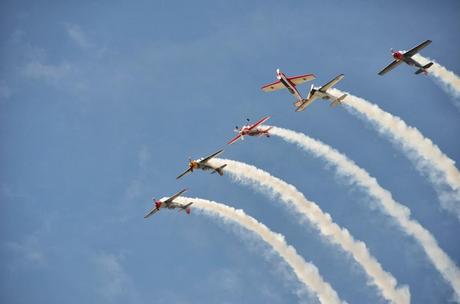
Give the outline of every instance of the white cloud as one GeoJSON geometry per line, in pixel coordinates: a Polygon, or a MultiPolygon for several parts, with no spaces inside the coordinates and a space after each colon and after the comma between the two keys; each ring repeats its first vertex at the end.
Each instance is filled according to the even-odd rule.
{"type": "Polygon", "coordinates": [[[0,100],[7,99],[9,99],[11,97],[12,93],[11,89],[4,83],[0,82],[0,100]]]}
{"type": "Polygon", "coordinates": [[[100,254],[95,258],[95,262],[97,266],[99,271],[102,275],[102,279],[101,285],[99,290],[104,297],[111,300],[119,296],[122,292],[123,287],[124,283],[127,279],[125,274],[119,261],[117,257],[113,255],[109,254],[100,254]]]}
{"type": "Polygon", "coordinates": [[[125,199],[129,201],[131,201],[135,199],[139,199],[141,196],[143,192],[143,185],[141,181],[137,180],[134,180],[130,182],[125,192],[125,199]]]}
{"type": "Polygon", "coordinates": [[[49,65],[42,63],[38,61],[33,61],[25,65],[23,69],[23,74],[27,77],[34,79],[41,80],[45,80],[53,83],[57,83],[63,79],[64,77],[68,76],[71,70],[71,66],[66,63],[62,63],[58,65],[49,65]]]}
{"type": "Polygon", "coordinates": [[[83,49],[87,49],[93,47],[93,45],[89,40],[87,36],[81,29],[78,25],[72,24],[66,24],[66,30],[68,35],[70,39],[76,43],[79,47],[83,49]]]}
{"type": "Polygon", "coordinates": [[[40,267],[46,265],[46,257],[44,253],[41,249],[41,247],[39,243],[39,239],[36,234],[34,234],[27,237],[20,241],[14,242],[10,242],[6,243],[6,249],[13,252],[19,259],[21,265],[40,267]]]}
{"type": "Polygon", "coordinates": [[[148,146],[142,146],[139,152],[138,153],[138,159],[139,165],[141,168],[145,168],[149,163],[151,159],[152,158],[151,153],[147,147],[148,146]]]}
{"type": "Polygon", "coordinates": [[[121,262],[122,258],[113,254],[102,253],[95,256],[93,260],[99,279],[98,285],[96,287],[97,292],[105,301],[110,303],[123,302],[139,302],[139,294],[135,289],[131,279],[124,269],[121,262]]]}

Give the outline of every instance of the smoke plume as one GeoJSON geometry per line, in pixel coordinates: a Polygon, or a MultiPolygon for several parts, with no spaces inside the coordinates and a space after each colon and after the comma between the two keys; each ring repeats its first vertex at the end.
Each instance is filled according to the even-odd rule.
{"type": "Polygon", "coordinates": [[[316,267],[312,264],[307,262],[296,252],[295,248],[287,244],[283,235],[273,232],[266,226],[250,216],[245,214],[243,210],[233,208],[223,204],[202,199],[196,198],[189,198],[184,197],[175,199],[179,202],[183,203],[194,202],[193,207],[202,210],[204,214],[220,218],[225,223],[234,222],[251,231],[260,237],[274,249],[287,263],[293,270],[298,279],[310,290],[316,294],[321,303],[342,303],[336,292],[328,283],[324,281],[316,267]]]}
{"type": "Polygon", "coordinates": [[[279,137],[286,141],[297,145],[304,150],[324,160],[335,167],[339,175],[350,181],[350,179],[357,185],[363,187],[380,205],[381,210],[396,219],[403,231],[409,235],[413,236],[420,244],[437,270],[441,273],[443,277],[453,288],[456,294],[456,297],[460,299],[460,271],[453,261],[439,246],[433,235],[416,221],[410,218],[410,211],[408,208],[394,200],[390,192],[382,188],[378,183],[376,179],[370,176],[368,172],[361,168],[343,154],[329,146],[304,134],[282,128],[274,127],[271,130],[271,134],[279,137]]]}
{"type": "MultiPolygon", "coordinates": [[[[460,221],[460,172],[456,167],[454,161],[447,156],[429,139],[423,136],[418,129],[409,126],[400,118],[382,110],[380,107],[363,99],[349,94],[344,101],[347,110],[361,118],[364,117],[381,133],[389,137],[396,145],[402,149],[410,160],[414,163],[416,168],[422,175],[426,175],[433,185],[437,193],[443,208],[453,213],[460,221]]],[[[336,89],[330,90],[338,94],[344,93],[336,89]]]]}
{"type": "Polygon", "coordinates": [[[418,54],[417,54],[412,57],[418,61],[423,65],[424,65],[431,61],[433,64],[428,70],[428,75],[434,77],[443,89],[445,91],[450,95],[454,97],[453,101],[459,110],[460,108],[460,77],[453,72],[446,69],[446,68],[429,58],[426,58],[418,54]]]}
{"type": "Polygon", "coordinates": [[[353,257],[353,259],[361,265],[369,278],[370,283],[376,286],[384,298],[394,303],[410,303],[410,292],[406,285],[397,289],[397,280],[389,273],[383,270],[381,265],[370,253],[364,242],[355,240],[348,230],[340,227],[334,222],[329,214],[323,212],[317,204],[306,199],[302,193],[298,191],[295,187],[277,178],[262,170],[250,165],[240,162],[224,159],[212,159],[213,165],[219,165],[228,164],[224,172],[229,174],[238,182],[249,185],[262,192],[270,195],[286,204],[286,206],[297,213],[301,214],[303,219],[308,219],[311,224],[317,229],[331,242],[340,246],[353,257]]]}

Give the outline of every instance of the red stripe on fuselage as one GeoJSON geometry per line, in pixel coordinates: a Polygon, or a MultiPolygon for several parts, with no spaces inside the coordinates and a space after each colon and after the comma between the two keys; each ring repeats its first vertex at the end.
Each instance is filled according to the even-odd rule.
{"type": "Polygon", "coordinates": [[[300,96],[300,94],[296,88],[296,85],[289,80],[285,75],[284,73],[280,73],[279,76],[280,76],[280,80],[286,88],[290,88],[296,93],[300,96]]]}

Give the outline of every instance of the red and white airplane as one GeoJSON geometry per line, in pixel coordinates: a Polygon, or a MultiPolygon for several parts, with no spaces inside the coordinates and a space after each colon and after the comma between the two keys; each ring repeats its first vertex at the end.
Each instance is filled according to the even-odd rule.
{"type": "MultiPolygon", "coordinates": [[[[269,137],[269,130],[273,127],[263,128],[260,125],[267,121],[270,117],[271,116],[266,116],[255,123],[251,125],[247,125],[243,126],[240,130],[237,125],[234,131],[239,133],[237,136],[230,140],[227,144],[231,144],[235,142],[239,139],[240,139],[244,140],[244,136],[264,136],[269,137]]],[[[249,122],[249,119],[246,120],[249,122]]]]}
{"type": "Polygon", "coordinates": [[[276,78],[279,79],[275,82],[262,86],[262,90],[265,92],[269,92],[274,91],[285,88],[292,94],[297,98],[297,102],[304,102],[304,100],[298,90],[297,90],[296,86],[305,82],[315,79],[315,76],[312,74],[306,74],[292,77],[288,77],[278,69],[276,71],[276,78]]]}
{"type": "Polygon", "coordinates": [[[421,64],[412,58],[412,56],[419,52],[422,49],[429,45],[433,41],[427,40],[422,43],[408,51],[396,51],[391,48],[392,55],[394,59],[390,64],[378,73],[379,75],[383,75],[393,69],[397,66],[404,62],[409,65],[417,67],[418,69],[414,74],[419,74],[423,72],[426,76],[427,72],[427,69],[433,65],[432,61],[425,65],[421,64]]]}
{"type": "Polygon", "coordinates": [[[162,201],[153,199],[154,205],[152,209],[143,217],[147,218],[159,211],[161,208],[174,209],[179,209],[179,211],[185,210],[186,214],[190,214],[191,211],[190,206],[194,203],[192,202],[185,204],[184,204],[176,202],[173,201],[188,189],[183,189],[169,198],[165,200],[162,201]]]}

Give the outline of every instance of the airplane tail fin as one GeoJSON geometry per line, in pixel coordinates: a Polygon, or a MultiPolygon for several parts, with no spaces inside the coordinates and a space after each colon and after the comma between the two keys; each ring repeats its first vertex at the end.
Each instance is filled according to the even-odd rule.
{"type": "Polygon", "coordinates": [[[342,102],[347,95],[348,94],[343,94],[343,95],[333,101],[330,105],[332,107],[336,107],[337,105],[341,105],[342,103],[342,102]]]}
{"type": "Polygon", "coordinates": [[[228,165],[226,164],[225,164],[219,167],[214,169],[214,171],[210,174],[213,174],[217,172],[221,177],[223,174],[223,168],[224,168],[228,165]]]}
{"type": "Polygon", "coordinates": [[[423,73],[427,74],[427,69],[433,65],[433,62],[431,62],[425,65],[421,68],[416,71],[415,74],[419,74],[423,72],[423,73]]]}

